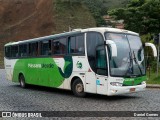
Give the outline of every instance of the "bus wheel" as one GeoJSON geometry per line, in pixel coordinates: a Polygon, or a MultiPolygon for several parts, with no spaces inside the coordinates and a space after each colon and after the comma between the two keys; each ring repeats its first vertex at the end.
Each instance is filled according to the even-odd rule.
{"type": "Polygon", "coordinates": [[[85,97],[86,95],[86,93],[84,91],[84,86],[81,80],[82,79],[77,78],[73,83],[71,87],[72,87],[72,90],[75,96],[76,95],[78,97],[85,97]]]}
{"type": "Polygon", "coordinates": [[[24,76],[21,74],[19,77],[20,86],[23,88],[26,88],[26,85],[24,76]]]}

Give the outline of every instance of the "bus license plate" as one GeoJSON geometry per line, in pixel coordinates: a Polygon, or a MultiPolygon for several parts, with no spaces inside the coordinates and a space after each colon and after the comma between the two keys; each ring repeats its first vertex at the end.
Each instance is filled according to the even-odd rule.
{"type": "Polygon", "coordinates": [[[135,92],[135,88],[130,88],[130,92],[135,92]]]}

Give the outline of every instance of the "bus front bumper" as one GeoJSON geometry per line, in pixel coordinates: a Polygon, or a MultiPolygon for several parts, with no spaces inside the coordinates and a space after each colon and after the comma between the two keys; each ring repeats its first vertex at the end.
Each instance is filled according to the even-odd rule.
{"type": "Polygon", "coordinates": [[[146,83],[143,84],[134,86],[110,86],[108,92],[108,96],[117,95],[121,94],[132,93],[142,91],[144,91],[146,87],[146,83]]]}

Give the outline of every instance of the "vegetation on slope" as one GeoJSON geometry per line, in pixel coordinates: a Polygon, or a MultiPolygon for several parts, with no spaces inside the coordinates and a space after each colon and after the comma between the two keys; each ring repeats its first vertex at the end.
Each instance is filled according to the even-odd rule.
{"type": "Polygon", "coordinates": [[[68,1],[59,0],[55,0],[54,3],[55,7],[54,8],[55,13],[54,16],[53,15],[56,24],[55,25],[55,31],[54,29],[53,33],[61,32],[70,30],[69,29],[69,27],[73,29],[79,28],[83,28],[94,27],[96,26],[96,22],[95,20],[90,13],[88,9],[83,3],[79,2],[75,2],[71,3],[68,1]]]}
{"type": "MultiPolygon", "coordinates": [[[[108,14],[108,10],[116,8],[125,7],[126,5],[130,0],[83,0],[81,1],[85,3],[84,4],[88,7],[96,21],[96,25],[98,26],[102,26],[107,24],[106,23],[102,17],[104,15],[108,14]]],[[[75,1],[77,0],[73,0],[75,1]]]]}

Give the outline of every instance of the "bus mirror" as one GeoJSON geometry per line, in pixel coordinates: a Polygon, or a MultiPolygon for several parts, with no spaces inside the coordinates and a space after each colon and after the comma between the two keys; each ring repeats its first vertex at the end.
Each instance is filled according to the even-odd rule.
{"type": "Polygon", "coordinates": [[[110,40],[106,40],[106,45],[109,45],[111,48],[112,57],[117,57],[117,47],[114,41],[110,40]]]}
{"type": "Polygon", "coordinates": [[[152,43],[145,43],[145,46],[148,46],[152,48],[154,57],[157,57],[157,50],[154,44],[152,43]]]}

